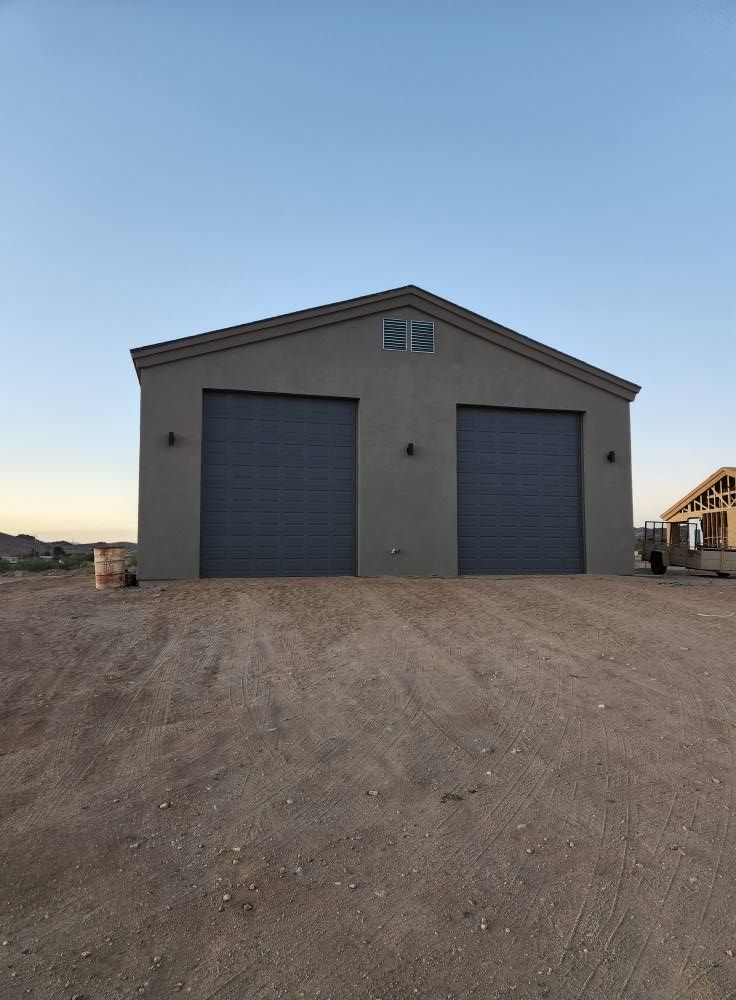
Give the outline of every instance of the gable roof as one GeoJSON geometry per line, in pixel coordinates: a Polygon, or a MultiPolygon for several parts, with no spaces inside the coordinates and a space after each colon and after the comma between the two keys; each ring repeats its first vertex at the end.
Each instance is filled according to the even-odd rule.
{"type": "Polygon", "coordinates": [[[721,479],[726,476],[736,477],[736,467],[721,467],[684,497],[665,511],[661,516],[663,521],[669,520],[680,512],[684,508],[701,494],[705,492],[721,479]]]}
{"type": "Polygon", "coordinates": [[[416,308],[495,345],[522,355],[627,400],[633,400],[639,390],[639,386],[540,343],[412,284],[389,290],[195,335],[131,349],[131,353],[139,378],[141,369],[217,351],[226,350],[263,340],[300,333],[335,323],[379,313],[389,308],[416,308]]]}

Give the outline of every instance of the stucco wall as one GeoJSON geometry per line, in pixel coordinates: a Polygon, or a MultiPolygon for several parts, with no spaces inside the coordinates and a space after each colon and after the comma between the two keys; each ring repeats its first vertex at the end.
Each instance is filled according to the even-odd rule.
{"type": "Polygon", "coordinates": [[[142,579],[195,578],[199,576],[199,523],[202,390],[223,389],[345,397],[358,399],[358,571],[360,575],[404,574],[452,576],[457,572],[456,483],[456,406],[466,404],[571,410],[583,413],[582,432],[586,567],[588,572],[622,574],[632,572],[632,521],[629,402],[441,321],[436,321],[436,354],[382,351],[381,319],[384,314],[412,319],[429,315],[416,309],[398,309],[291,335],[141,369],[139,572],[142,579]],[[176,433],[176,446],[168,447],[167,431],[176,433]],[[404,448],[412,440],[416,454],[409,459],[404,448]],[[605,460],[610,449],[616,451],[616,463],[605,460]],[[394,545],[402,549],[399,558],[389,555],[394,545]]]}

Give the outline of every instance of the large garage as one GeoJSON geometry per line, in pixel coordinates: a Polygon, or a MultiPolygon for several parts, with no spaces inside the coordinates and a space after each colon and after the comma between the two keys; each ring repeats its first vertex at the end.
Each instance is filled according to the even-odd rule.
{"type": "Polygon", "coordinates": [[[630,573],[632,569],[632,519],[629,409],[639,386],[532,339],[415,286],[405,287],[134,349],[132,355],[141,388],[139,532],[139,578],[146,580],[210,577],[411,576],[540,573],[630,573]]]}

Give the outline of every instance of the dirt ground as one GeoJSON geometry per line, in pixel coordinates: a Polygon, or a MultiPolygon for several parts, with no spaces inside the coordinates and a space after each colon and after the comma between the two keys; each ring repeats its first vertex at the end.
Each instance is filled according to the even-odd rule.
{"type": "Polygon", "coordinates": [[[559,998],[605,1000],[736,998],[736,823],[732,823],[736,721],[736,580],[641,574],[632,578],[384,579],[206,581],[97,593],[89,576],[5,579],[0,586],[0,990],[2,998],[98,998],[191,996],[202,1000],[254,998],[559,998]]]}

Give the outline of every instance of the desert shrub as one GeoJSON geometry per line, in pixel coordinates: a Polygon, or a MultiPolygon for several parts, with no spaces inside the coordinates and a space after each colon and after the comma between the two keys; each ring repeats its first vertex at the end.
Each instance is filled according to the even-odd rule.
{"type": "Polygon", "coordinates": [[[87,564],[93,561],[93,555],[86,553],[74,553],[64,557],[58,561],[58,565],[62,568],[67,570],[74,569],[87,564]]]}
{"type": "Polygon", "coordinates": [[[34,557],[19,559],[19,560],[13,564],[9,564],[11,569],[18,570],[23,570],[31,572],[36,572],[45,571],[56,567],[57,563],[53,560],[34,557]]]}

